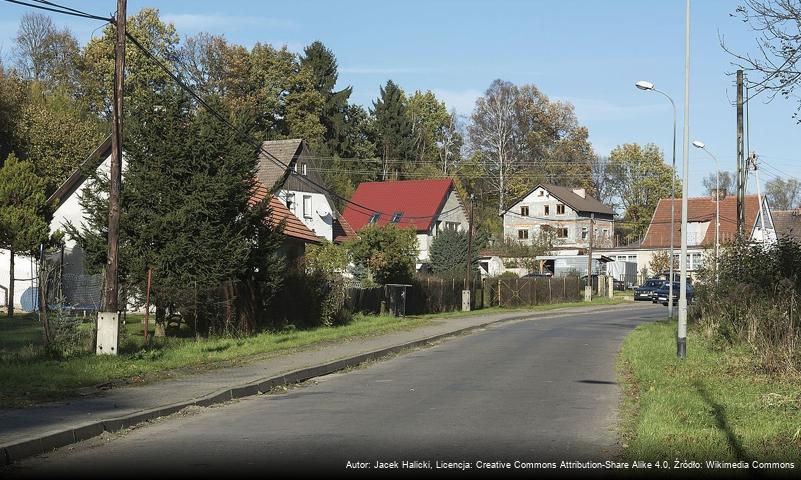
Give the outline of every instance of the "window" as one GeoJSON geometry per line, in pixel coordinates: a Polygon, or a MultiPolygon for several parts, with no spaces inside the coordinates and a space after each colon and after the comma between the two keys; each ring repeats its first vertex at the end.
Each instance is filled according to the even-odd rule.
{"type": "Polygon", "coordinates": [[[288,193],[286,197],[286,204],[288,209],[294,213],[296,210],[295,194],[293,193],[288,193]]]}
{"type": "Polygon", "coordinates": [[[545,205],[544,208],[544,216],[549,216],[550,208],[549,210],[549,205],[545,205]]]}
{"type": "Polygon", "coordinates": [[[565,213],[565,205],[563,204],[557,204],[556,207],[556,214],[559,215],[564,215],[565,213]]]}
{"type": "Polygon", "coordinates": [[[609,232],[608,229],[603,229],[602,234],[602,238],[607,240],[609,232]]]}
{"type": "Polygon", "coordinates": [[[566,228],[557,228],[556,231],[556,237],[559,238],[567,238],[568,236],[568,229],[566,228]]]}
{"type": "Polygon", "coordinates": [[[529,231],[526,229],[522,229],[518,230],[518,239],[523,240],[528,239],[529,237],[529,231]]]}
{"type": "Polygon", "coordinates": [[[521,206],[520,211],[520,215],[523,216],[529,216],[529,207],[527,206],[521,206]]]}
{"type": "Polygon", "coordinates": [[[395,212],[390,222],[393,223],[398,223],[401,218],[403,214],[403,212],[395,212]]]}
{"type": "Polygon", "coordinates": [[[582,227],[581,236],[582,239],[585,240],[588,238],[588,228],[586,227],[582,227]]]}
{"type": "Polygon", "coordinates": [[[312,197],[304,194],[303,199],[303,214],[304,218],[312,218],[312,197]]]}
{"type": "Polygon", "coordinates": [[[301,174],[302,176],[306,176],[307,174],[307,164],[305,163],[304,162],[301,166],[301,174]]]}
{"type": "Polygon", "coordinates": [[[371,224],[376,224],[380,217],[380,213],[373,213],[368,223],[371,224]]]}

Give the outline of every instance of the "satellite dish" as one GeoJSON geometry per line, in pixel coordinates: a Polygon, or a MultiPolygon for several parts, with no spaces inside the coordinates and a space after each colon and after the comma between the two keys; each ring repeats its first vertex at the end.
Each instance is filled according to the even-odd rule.
{"type": "Polygon", "coordinates": [[[23,311],[28,312],[34,312],[38,311],[38,304],[39,292],[37,287],[28,287],[23,293],[20,301],[23,311]]]}

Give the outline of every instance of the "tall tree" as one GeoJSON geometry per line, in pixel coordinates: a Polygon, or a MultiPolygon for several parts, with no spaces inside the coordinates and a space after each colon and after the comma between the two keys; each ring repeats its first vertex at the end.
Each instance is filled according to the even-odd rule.
{"type": "MultiPolygon", "coordinates": [[[[613,149],[609,156],[610,187],[621,208],[625,211],[624,220],[629,226],[628,240],[633,240],[641,237],[645,232],[649,224],[654,211],[660,199],[670,197],[671,193],[672,168],[665,163],[663,155],[657,146],[653,144],[641,145],[634,143],[619,145],[613,149]]],[[[681,193],[677,188],[676,194],[678,199],[681,193]]],[[[676,180],[677,186],[680,181],[676,180]]]]}
{"type": "Polygon", "coordinates": [[[347,134],[348,124],[346,118],[346,113],[348,105],[348,100],[352,92],[352,87],[349,86],[339,91],[334,91],[338,76],[336,59],[332,51],[319,41],[315,41],[306,47],[300,61],[301,67],[307,69],[311,72],[313,88],[323,97],[324,103],[320,119],[325,129],[324,142],[329,153],[342,154],[344,138],[347,134]]]}
{"type": "Polygon", "coordinates": [[[735,176],[732,172],[726,171],[720,171],[718,177],[715,172],[709,174],[701,180],[709,196],[714,197],[719,183],[720,199],[724,199],[727,196],[735,194],[734,188],[735,180],[735,176]]]}
{"type": "Polygon", "coordinates": [[[772,209],[779,210],[788,210],[801,207],[801,183],[799,180],[792,178],[785,180],[780,178],[776,178],[767,182],[765,186],[765,194],[772,209]]]}
{"type": "Polygon", "coordinates": [[[412,129],[412,136],[414,144],[414,159],[419,164],[427,164],[436,165],[440,159],[440,146],[446,139],[446,134],[451,133],[450,141],[457,141],[453,138],[456,134],[454,126],[454,122],[444,103],[438,99],[431,91],[422,92],[418,90],[409,97],[407,112],[412,129]]]}
{"type": "Polygon", "coordinates": [[[44,83],[49,87],[63,87],[72,91],[76,86],[78,78],[78,66],[80,51],[77,40],[67,28],[59,30],[48,16],[35,12],[27,12],[22,16],[15,39],[14,53],[16,54],[18,70],[28,79],[44,83]]]}
{"type": "Polygon", "coordinates": [[[19,160],[11,153],[0,170],[0,248],[10,250],[10,270],[8,315],[13,317],[15,276],[14,272],[15,264],[14,260],[17,253],[34,253],[39,245],[46,242],[49,236],[48,211],[46,203],[44,182],[37,176],[32,165],[19,160]]]}
{"type": "Polygon", "coordinates": [[[21,142],[19,138],[19,123],[22,118],[22,113],[27,102],[28,90],[24,82],[13,72],[6,71],[0,62],[0,168],[8,155],[14,151],[21,151],[21,142]]]}
{"type": "Polygon", "coordinates": [[[382,167],[382,180],[391,177],[400,178],[412,153],[412,128],[406,113],[407,103],[405,93],[390,79],[385,86],[380,88],[380,97],[373,102],[373,108],[372,112],[375,117],[376,128],[378,136],[379,152],[383,162],[382,167]]]}

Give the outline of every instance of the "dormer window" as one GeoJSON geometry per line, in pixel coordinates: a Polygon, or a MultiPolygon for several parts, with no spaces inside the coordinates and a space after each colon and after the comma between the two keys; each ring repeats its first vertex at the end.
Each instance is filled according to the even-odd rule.
{"type": "Polygon", "coordinates": [[[394,223],[398,223],[400,220],[403,214],[403,212],[395,212],[392,217],[391,221],[389,222],[394,223]]]}
{"type": "Polygon", "coordinates": [[[376,224],[380,217],[380,213],[373,213],[368,223],[371,224],[376,224]]]}

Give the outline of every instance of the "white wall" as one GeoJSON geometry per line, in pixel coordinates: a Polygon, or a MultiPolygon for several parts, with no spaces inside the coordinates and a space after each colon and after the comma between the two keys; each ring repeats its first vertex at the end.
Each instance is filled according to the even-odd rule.
{"type": "Polygon", "coordinates": [[[279,198],[286,206],[288,198],[294,195],[294,199],[289,207],[290,211],[318,236],[325,238],[330,241],[333,241],[333,220],[332,207],[324,194],[287,190],[281,190],[278,195],[279,198]],[[304,196],[311,197],[311,211],[304,214],[304,196]]]}
{"type": "MultiPolygon", "coordinates": [[[[36,264],[31,262],[31,257],[22,255],[15,255],[15,266],[14,271],[15,279],[14,305],[16,309],[21,309],[20,300],[24,291],[35,284],[31,279],[37,275],[36,264]]],[[[8,250],[0,249],[0,284],[7,289],[10,285],[10,253],[8,250]]],[[[6,292],[0,288],[0,306],[7,306],[6,292]]]]}

